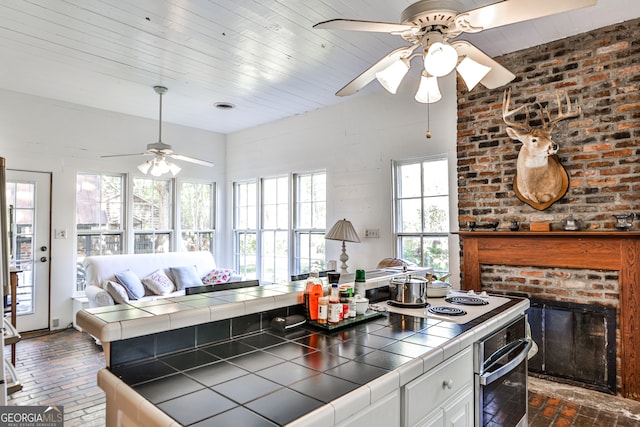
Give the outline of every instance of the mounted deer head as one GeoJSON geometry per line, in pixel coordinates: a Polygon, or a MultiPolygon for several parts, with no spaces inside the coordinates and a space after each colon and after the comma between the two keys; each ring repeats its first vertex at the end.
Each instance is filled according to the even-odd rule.
{"type": "Polygon", "coordinates": [[[559,147],[551,138],[551,134],[556,123],[569,118],[577,117],[581,112],[577,101],[573,109],[569,96],[565,91],[567,108],[565,112],[558,92],[556,96],[558,108],[556,117],[552,118],[547,107],[543,108],[538,102],[539,114],[542,124],[542,128],[531,128],[529,110],[526,104],[510,111],[511,94],[510,90],[504,93],[503,100],[502,117],[507,126],[507,133],[511,138],[519,141],[523,144],[519,152],[517,160],[517,172],[514,181],[514,190],[518,198],[538,210],[544,210],[564,195],[568,188],[568,176],[566,171],[556,155],[559,147]],[[525,115],[525,123],[516,123],[513,118],[518,113],[523,110],[525,115]]]}

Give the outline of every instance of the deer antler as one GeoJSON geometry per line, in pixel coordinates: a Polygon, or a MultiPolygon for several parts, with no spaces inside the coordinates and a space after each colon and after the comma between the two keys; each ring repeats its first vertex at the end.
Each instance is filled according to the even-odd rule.
{"type": "Polygon", "coordinates": [[[581,112],[580,106],[576,100],[575,106],[575,110],[572,110],[572,105],[569,96],[566,90],[565,93],[565,98],[567,105],[567,111],[563,113],[563,105],[561,101],[559,92],[556,92],[556,99],[558,106],[558,114],[556,118],[552,118],[546,107],[544,110],[547,120],[545,121],[543,116],[543,129],[547,129],[551,130],[555,125],[559,121],[569,118],[573,118],[579,116],[581,112]]]}
{"type": "Polygon", "coordinates": [[[509,105],[511,101],[511,89],[509,89],[504,91],[503,98],[502,113],[503,119],[506,124],[511,127],[529,132],[533,129],[529,126],[529,120],[530,120],[528,108],[527,109],[525,104],[513,110],[509,110],[509,105]],[[515,114],[519,112],[524,109],[525,113],[525,123],[521,124],[516,122],[511,119],[515,114]]]}

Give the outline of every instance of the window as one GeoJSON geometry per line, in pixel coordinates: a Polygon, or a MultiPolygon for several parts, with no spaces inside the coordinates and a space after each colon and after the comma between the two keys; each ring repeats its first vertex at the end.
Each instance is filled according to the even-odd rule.
{"type": "Polygon", "coordinates": [[[294,275],[315,270],[320,271],[325,269],[325,241],[324,236],[326,232],[326,173],[322,172],[296,175],[294,180],[295,186],[295,199],[296,203],[294,232],[295,243],[294,275]]]}
{"type": "Polygon", "coordinates": [[[168,252],[172,249],[171,240],[173,231],[172,212],[172,201],[171,180],[144,178],[133,178],[133,218],[134,240],[134,253],[149,253],[168,252]]]}
{"type": "Polygon", "coordinates": [[[324,238],[326,223],[326,172],[315,172],[304,174],[261,179],[255,181],[234,183],[234,230],[235,270],[249,278],[259,279],[271,282],[281,282],[290,280],[290,275],[317,269],[324,269],[325,261],[325,245],[324,238]],[[290,201],[290,190],[293,182],[295,190],[292,203],[290,201]]]}
{"type": "Polygon", "coordinates": [[[85,276],[82,263],[86,256],[97,255],[119,254],[123,253],[124,245],[124,177],[120,175],[78,174],[76,185],[76,212],[77,262],[76,289],[83,292],[85,285],[85,276]]]}
{"type": "Polygon", "coordinates": [[[448,241],[449,219],[448,170],[448,158],[439,156],[417,160],[395,162],[394,166],[395,192],[394,202],[395,208],[395,226],[397,245],[397,253],[400,258],[413,262],[424,267],[431,268],[436,272],[449,272],[449,252],[448,241]]]}
{"type": "Polygon", "coordinates": [[[181,182],[179,186],[181,242],[181,248],[185,251],[208,251],[213,252],[214,248],[215,230],[215,221],[214,217],[215,207],[215,183],[181,182]]]}
{"type": "Polygon", "coordinates": [[[262,216],[260,236],[261,256],[259,264],[261,268],[261,279],[267,281],[276,283],[288,281],[289,275],[288,261],[289,205],[288,176],[262,179],[261,200],[262,216]]]}
{"type": "Polygon", "coordinates": [[[257,203],[257,186],[255,182],[234,183],[234,226],[235,268],[238,273],[243,275],[248,279],[257,279],[257,203]]]}

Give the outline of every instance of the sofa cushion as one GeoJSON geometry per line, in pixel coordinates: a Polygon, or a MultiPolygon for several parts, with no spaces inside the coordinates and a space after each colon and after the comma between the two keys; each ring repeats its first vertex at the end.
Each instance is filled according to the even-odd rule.
{"type": "Polygon", "coordinates": [[[213,269],[203,276],[201,281],[203,285],[218,284],[225,283],[229,281],[235,273],[235,271],[231,269],[213,269]]]}
{"type": "Polygon", "coordinates": [[[113,299],[115,303],[120,304],[129,303],[129,297],[127,291],[124,286],[117,282],[113,281],[107,281],[104,288],[113,299]]]}
{"type": "Polygon", "coordinates": [[[162,269],[159,269],[142,279],[142,283],[155,295],[165,295],[169,294],[175,290],[174,284],[171,280],[162,269]]]}
{"type": "Polygon", "coordinates": [[[125,289],[126,289],[130,299],[136,300],[141,298],[145,296],[145,290],[144,286],[136,274],[130,270],[125,270],[115,274],[115,277],[119,283],[123,285],[125,289]]]}
{"type": "Polygon", "coordinates": [[[183,290],[188,287],[195,286],[201,286],[202,282],[198,273],[195,265],[187,265],[189,266],[170,267],[170,272],[173,277],[177,290],[183,290]]]}

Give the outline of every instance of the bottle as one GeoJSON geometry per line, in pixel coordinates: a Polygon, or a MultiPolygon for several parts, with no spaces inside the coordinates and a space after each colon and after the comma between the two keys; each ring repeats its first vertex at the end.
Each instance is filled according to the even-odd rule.
{"type": "MultiPolygon", "coordinates": [[[[304,293],[304,298],[303,296],[306,317],[309,319],[312,319],[312,313],[310,305],[310,298],[313,287],[317,282],[318,278],[318,273],[314,271],[309,273],[309,276],[306,283],[306,287],[304,293]]],[[[317,318],[317,313],[315,317],[317,318]]]]}
{"type": "Polygon", "coordinates": [[[317,320],[319,311],[319,298],[323,296],[323,290],[321,282],[317,281],[319,282],[314,283],[310,292],[309,299],[309,311],[311,320],[317,320]]]}
{"type": "Polygon", "coordinates": [[[359,270],[361,269],[357,270],[356,269],[355,278],[355,295],[359,295],[364,298],[365,296],[366,298],[366,287],[365,270],[359,270]]]}
{"type": "Polygon", "coordinates": [[[339,291],[338,284],[334,283],[331,287],[329,298],[328,321],[329,324],[335,324],[339,323],[342,315],[342,304],[339,299],[339,291]]]}
{"type": "Polygon", "coordinates": [[[329,298],[325,296],[322,296],[318,298],[318,313],[317,322],[321,324],[326,324],[328,320],[328,306],[329,308],[328,300],[329,298]]]}
{"type": "Polygon", "coordinates": [[[355,318],[356,316],[356,303],[354,297],[350,297],[348,303],[348,317],[351,318],[355,318]]]}

